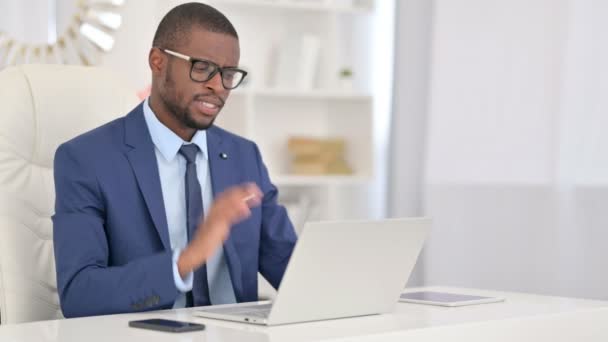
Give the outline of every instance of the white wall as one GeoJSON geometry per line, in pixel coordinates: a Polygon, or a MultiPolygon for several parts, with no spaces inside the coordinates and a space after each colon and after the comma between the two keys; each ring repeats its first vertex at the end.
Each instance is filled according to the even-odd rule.
{"type": "Polygon", "coordinates": [[[433,8],[433,1],[425,0],[403,0],[397,2],[397,23],[393,112],[396,114],[392,117],[391,128],[391,148],[390,195],[390,215],[394,217],[422,215],[423,177],[423,169],[427,118],[428,114],[428,92],[430,72],[430,49],[433,8]]]}
{"type": "Polygon", "coordinates": [[[102,57],[101,61],[101,65],[109,68],[125,75],[125,79],[135,90],[140,90],[147,86],[151,83],[151,79],[150,70],[148,64],[148,53],[151,47],[154,34],[161,17],[159,7],[166,1],[134,0],[127,0],[121,12],[123,16],[122,26],[115,34],[116,42],[113,49],[102,57]]]}
{"type": "Polygon", "coordinates": [[[608,200],[606,168],[608,143],[605,138],[607,77],[606,60],[608,49],[603,35],[608,5],[605,1],[581,0],[435,0],[432,46],[430,99],[428,125],[425,194],[425,211],[434,218],[434,229],[424,254],[425,283],[489,288],[608,299],[608,274],[604,271],[608,253],[604,246],[608,238],[605,204],[608,200]]]}
{"type": "Polygon", "coordinates": [[[43,44],[49,42],[49,26],[50,8],[48,0],[33,0],[29,1],[0,1],[0,32],[4,32],[14,39],[31,42],[39,44],[43,44]],[[29,20],[22,20],[25,18],[29,18],[29,20]]]}
{"type": "MultiPolygon", "coordinates": [[[[393,108],[393,114],[390,127],[391,141],[389,156],[389,200],[388,217],[407,217],[423,215],[424,176],[425,142],[428,111],[428,96],[430,60],[430,50],[433,8],[433,1],[425,0],[397,0],[397,12],[395,70],[393,108]]],[[[421,284],[423,277],[424,261],[421,257],[409,282],[411,286],[421,284]]]]}
{"type": "Polygon", "coordinates": [[[436,2],[433,44],[433,79],[429,137],[428,182],[518,182],[531,183],[546,182],[552,178],[555,154],[553,150],[554,131],[546,128],[559,106],[560,77],[567,21],[565,0],[492,0],[488,1],[476,0],[442,1],[436,2]],[[519,160],[515,166],[512,160],[519,160]]]}

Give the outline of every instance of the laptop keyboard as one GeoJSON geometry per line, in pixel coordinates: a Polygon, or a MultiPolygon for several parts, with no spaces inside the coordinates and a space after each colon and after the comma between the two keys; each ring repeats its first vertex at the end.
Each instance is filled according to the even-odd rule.
{"type": "Polygon", "coordinates": [[[263,304],[261,305],[243,306],[239,306],[223,308],[211,308],[203,310],[203,311],[211,313],[222,314],[234,315],[245,316],[250,316],[264,318],[268,317],[273,304],[263,304]]]}

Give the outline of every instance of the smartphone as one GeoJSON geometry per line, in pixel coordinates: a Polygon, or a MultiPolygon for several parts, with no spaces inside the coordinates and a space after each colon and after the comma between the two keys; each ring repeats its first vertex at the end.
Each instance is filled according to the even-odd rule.
{"type": "Polygon", "coordinates": [[[147,320],[130,321],[129,324],[130,327],[140,328],[153,330],[169,332],[187,332],[204,330],[206,325],[187,322],[178,321],[162,319],[145,319],[147,320]]]}

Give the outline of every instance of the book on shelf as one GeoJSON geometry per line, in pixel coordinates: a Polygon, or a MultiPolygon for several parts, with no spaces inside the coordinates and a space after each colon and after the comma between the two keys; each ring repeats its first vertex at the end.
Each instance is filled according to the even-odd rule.
{"type": "Polygon", "coordinates": [[[305,34],[299,37],[289,38],[283,41],[279,46],[277,67],[275,71],[275,82],[274,87],[284,89],[310,90],[315,88],[316,84],[319,65],[319,58],[321,47],[321,42],[319,37],[311,34],[305,34]]]}
{"type": "Polygon", "coordinates": [[[352,174],[353,172],[346,162],[344,156],[346,143],[343,139],[333,138],[324,139],[303,137],[291,137],[288,142],[288,150],[292,156],[291,165],[291,173],[302,175],[319,175],[342,174],[352,174]]]}

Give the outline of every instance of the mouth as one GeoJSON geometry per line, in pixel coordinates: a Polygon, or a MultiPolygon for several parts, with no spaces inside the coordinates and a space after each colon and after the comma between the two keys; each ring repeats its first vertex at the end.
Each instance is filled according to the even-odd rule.
{"type": "Polygon", "coordinates": [[[195,106],[198,110],[200,112],[207,116],[213,116],[217,115],[221,107],[221,105],[220,104],[204,100],[197,100],[193,102],[195,106]]]}

